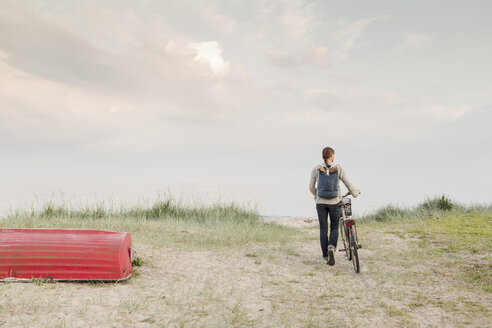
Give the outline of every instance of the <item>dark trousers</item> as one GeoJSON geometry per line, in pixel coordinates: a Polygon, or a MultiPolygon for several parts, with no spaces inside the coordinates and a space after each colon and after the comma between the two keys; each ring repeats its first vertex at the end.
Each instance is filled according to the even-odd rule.
{"type": "Polygon", "coordinates": [[[341,209],[337,204],[333,205],[323,204],[316,204],[316,208],[317,210],[320,227],[320,240],[322,252],[324,257],[328,256],[328,245],[336,247],[338,239],[338,232],[339,222],[341,214],[341,209]],[[330,218],[330,234],[328,240],[328,222],[327,224],[328,213],[330,218]]]}

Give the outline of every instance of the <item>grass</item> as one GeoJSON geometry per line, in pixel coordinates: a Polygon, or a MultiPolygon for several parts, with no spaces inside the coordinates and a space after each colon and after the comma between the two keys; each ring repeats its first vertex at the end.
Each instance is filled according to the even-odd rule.
{"type": "Polygon", "coordinates": [[[188,205],[166,198],[149,205],[117,209],[99,205],[80,207],[48,203],[40,210],[15,211],[0,220],[0,227],[88,228],[131,232],[137,255],[134,261],[134,277],[122,284],[70,284],[37,280],[32,284],[0,283],[0,326],[89,326],[230,327],[352,327],[488,326],[492,301],[491,286],[492,210],[490,206],[464,206],[441,196],[410,208],[388,206],[360,219],[357,224],[359,238],[364,247],[360,251],[362,272],[355,275],[351,264],[338,252],[335,266],[329,267],[321,261],[317,227],[297,229],[263,222],[254,210],[233,204],[188,205]]]}
{"type": "Polygon", "coordinates": [[[131,232],[134,239],[143,241],[159,247],[205,248],[216,247],[238,247],[248,243],[275,242],[288,242],[298,238],[299,234],[294,229],[262,221],[255,209],[248,209],[232,203],[190,206],[182,203],[176,202],[170,197],[159,200],[147,207],[137,206],[129,208],[109,209],[99,205],[73,208],[65,204],[57,205],[53,202],[46,203],[41,210],[37,211],[33,209],[23,211],[19,210],[11,212],[4,218],[0,220],[0,227],[47,228],[70,228],[111,230],[131,232]]]}
{"type": "MultiPolygon", "coordinates": [[[[374,213],[361,218],[360,230],[365,231],[375,229],[381,229],[400,238],[413,238],[416,245],[421,252],[415,252],[415,255],[422,256],[447,257],[449,261],[443,264],[452,269],[455,276],[475,287],[488,292],[492,292],[492,264],[490,260],[490,252],[492,248],[492,206],[476,205],[466,206],[452,201],[443,195],[432,199],[427,199],[422,203],[412,208],[402,208],[390,206],[383,207],[374,213]]],[[[401,263],[404,267],[414,262],[401,263]]]]}
{"type": "Polygon", "coordinates": [[[474,204],[470,205],[465,205],[454,202],[444,195],[432,198],[427,198],[424,202],[412,207],[406,207],[391,205],[384,206],[373,213],[366,215],[361,218],[361,221],[372,221],[385,222],[392,221],[396,222],[411,221],[429,218],[439,218],[449,213],[457,215],[461,215],[464,213],[492,213],[492,205],[478,205],[474,204]]]}

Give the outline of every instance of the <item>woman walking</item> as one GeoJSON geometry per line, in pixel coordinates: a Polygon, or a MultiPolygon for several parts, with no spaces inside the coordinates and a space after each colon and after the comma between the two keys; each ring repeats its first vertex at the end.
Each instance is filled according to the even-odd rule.
{"type": "Polygon", "coordinates": [[[322,156],[324,161],[322,165],[318,165],[312,170],[309,185],[309,189],[315,199],[320,227],[320,241],[323,258],[331,267],[335,264],[334,254],[337,246],[339,225],[341,210],[338,204],[341,199],[341,193],[339,183],[340,179],[344,183],[351,195],[355,197],[359,195],[360,191],[351,184],[341,166],[334,163],[334,150],[329,147],[325,147],[322,151],[322,156]],[[330,233],[328,239],[328,214],[330,218],[330,233]]]}

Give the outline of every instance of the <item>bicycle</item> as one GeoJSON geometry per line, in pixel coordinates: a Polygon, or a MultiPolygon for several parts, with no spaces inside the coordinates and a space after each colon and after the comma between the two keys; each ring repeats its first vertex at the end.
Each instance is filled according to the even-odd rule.
{"type": "Polygon", "coordinates": [[[350,195],[350,192],[342,196],[342,200],[338,204],[338,206],[341,207],[340,228],[340,232],[344,246],[344,249],[338,250],[341,252],[345,251],[345,254],[348,260],[353,262],[354,269],[356,273],[360,273],[360,265],[358,251],[359,248],[362,248],[362,245],[358,243],[358,239],[356,225],[354,220],[347,218],[352,215],[351,206],[351,199],[346,196],[350,195]]]}

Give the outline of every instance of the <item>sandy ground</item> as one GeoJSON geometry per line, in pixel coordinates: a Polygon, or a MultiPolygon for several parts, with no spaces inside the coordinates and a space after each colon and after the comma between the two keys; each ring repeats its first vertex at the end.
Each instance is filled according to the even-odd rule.
{"type": "Polygon", "coordinates": [[[267,222],[270,222],[290,227],[299,228],[303,228],[317,226],[318,224],[318,219],[311,218],[295,217],[264,217],[263,220],[267,222]]]}
{"type": "Polygon", "coordinates": [[[458,279],[452,271],[453,263],[460,260],[460,254],[456,258],[440,257],[420,251],[412,238],[382,231],[360,231],[360,238],[364,245],[360,252],[362,272],[355,275],[351,262],[347,261],[342,253],[336,254],[336,265],[331,267],[322,262],[317,237],[317,220],[303,218],[271,218],[266,220],[295,227],[308,232],[312,237],[309,241],[286,244],[267,243],[232,249],[181,251],[174,249],[159,249],[135,242],[138,253],[145,261],[139,275],[124,283],[108,284],[80,283],[0,283],[0,326],[7,327],[328,327],[491,327],[489,318],[492,301],[491,294],[477,289],[458,279]]]}

